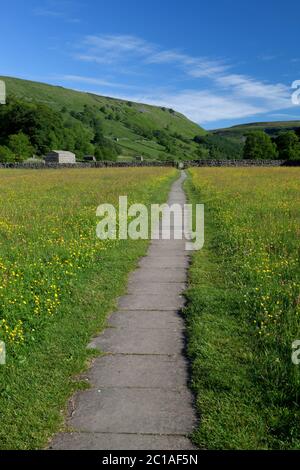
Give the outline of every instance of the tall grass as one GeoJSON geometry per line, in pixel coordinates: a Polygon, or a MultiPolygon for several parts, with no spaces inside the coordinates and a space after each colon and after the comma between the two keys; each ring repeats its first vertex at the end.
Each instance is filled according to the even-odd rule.
{"type": "Polygon", "coordinates": [[[191,309],[187,311],[188,320],[190,315],[190,353],[194,361],[194,385],[199,398],[199,412],[203,413],[202,405],[205,410],[196,440],[202,446],[224,448],[297,448],[300,444],[300,367],[293,364],[291,358],[293,341],[300,338],[300,275],[299,258],[300,212],[300,171],[296,169],[194,169],[190,170],[192,181],[190,188],[190,198],[206,204],[207,222],[207,242],[206,251],[195,255],[189,295],[191,309]],[[204,311],[210,311],[211,316],[204,317],[196,302],[202,303],[197,282],[202,283],[203,271],[197,271],[201,259],[204,267],[204,275],[210,278],[209,287],[213,292],[210,299],[205,299],[204,311]],[[218,412],[214,414],[215,429],[210,436],[206,426],[215,407],[205,406],[205,399],[208,395],[219,403],[218,412]],[[217,335],[228,350],[215,356],[207,349],[208,343],[213,344],[217,335]],[[239,423],[240,439],[236,440],[232,427],[235,420],[239,423]],[[205,329],[205,333],[201,336],[196,328],[205,329]]]}
{"type": "Polygon", "coordinates": [[[127,195],[129,204],[136,203],[165,202],[171,181],[177,174],[176,169],[162,168],[126,169],[47,170],[0,170],[1,203],[0,208],[0,339],[6,343],[7,353],[7,364],[0,367],[0,449],[29,449],[42,447],[63,421],[63,413],[68,397],[76,388],[87,385],[74,380],[74,374],[81,372],[92,353],[85,349],[90,337],[103,327],[107,313],[113,309],[115,300],[123,291],[128,273],[134,267],[139,256],[144,254],[148,242],[125,240],[99,240],[96,236],[96,209],[100,203],[111,203],[117,206],[119,195],[127,195]]]}

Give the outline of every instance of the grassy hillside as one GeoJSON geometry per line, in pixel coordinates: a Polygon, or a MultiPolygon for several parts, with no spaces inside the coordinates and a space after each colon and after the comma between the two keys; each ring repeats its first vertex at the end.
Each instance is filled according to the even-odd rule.
{"type": "Polygon", "coordinates": [[[6,84],[8,96],[13,95],[24,100],[42,103],[47,105],[63,114],[81,112],[85,106],[92,108],[96,115],[101,118],[105,136],[119,143],[121,156],[143,155],[149,159],[194,159],[199,157],[199,147],[192,139],[197,135],[203,135],[207,134],[201,127],[187,119],[185,116],[170,109],[125,101],[72,90],[56,86],[8,77],[0,77],[6,84]]]}
{"type": "Polygon", "coordinates": [[[246,133],[256,130],[263,130],[268,134],[272,136],[276,136],[282,131],[293,130],[297,130],[300,126],[300,119],[295,121],[285,121],[263,122],[259,122],[236,125],[228,128],[224,128],[218,129],[211,131],[212,134],[229,138],[233,140],[242,140],[246,133]]]}

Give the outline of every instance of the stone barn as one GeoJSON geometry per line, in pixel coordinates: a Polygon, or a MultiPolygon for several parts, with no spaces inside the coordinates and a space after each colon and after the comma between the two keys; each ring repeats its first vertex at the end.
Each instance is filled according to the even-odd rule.
{"type": "Polygon", "coordinates": [[[53,150],[46,155],[45,159],[46,163],[54,163],[67,164],[71,164],[76,163],[76,156],[74,153],[67,151],[57,150],[53,150]]]}
{"type": "Polygon", "coordinates": [[[95,156],[91,155],[85,155],[83,158],[84,161],[87,162],[96,162],[96,160],[95,156]]]}

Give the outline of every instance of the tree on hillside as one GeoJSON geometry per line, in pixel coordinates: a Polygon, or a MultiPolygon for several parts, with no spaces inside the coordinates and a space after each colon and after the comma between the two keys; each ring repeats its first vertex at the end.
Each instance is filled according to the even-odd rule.
{"type": "Polygon", "coordinates": [[[37,154],[41,155],[54,148],[60,148],[63,144],[64,136],[63,121],[61,115],[46,105],[37,103],[30,103],[11,97],[8,100],[7,105],[0,108],[0,143],[6,144],[8,136],[17,134],[21,132],[27,135],[37,154]]]}
{"type": "Polygon", "coordinates": [[[0,146],[0,162],[3,163],[12,162],[15,160],[15,156],[13,152],[6,146],[0,146]]]}
{"type": "Polygon", "coordinates": [[[94,138],[95,152],[95,156],[97,160],[101,160],[116,161],[118,156],[120,153],[120,149],[119,147],[116,143],[104,136],[104,134],[98,128],[98,131],[94,138]]]}
{"type": "Polygon", "coordinates": [[[278,147],[279,158],[283,160],[293,160],[300,159],[300,143],[299,139],[297,135],[294,131],[287,131],[285,132],[281,132],[276,140],[277,149],[278,147]]]}
{"type": "Polygon", "coordinates": [[[43,155],[49,151],[56,148],[64,148],[64,124],[62,115],[43,104],[36,104],[34,109],[30,115],[29,125],[27,135],[29,135],[30,139],[36,150],[38,155],[43,155]]]}
{"type": "Polygon", "coordinates": [[[205,144],[205,137],[201,135],[196,135],[193,139],[194,142],[200,145],[201,144],[205,144]]]}
{"type": "Polygon", "coordinates": [[[11,151],[14,155],[15,157],[15,161],[21,162],[33,156],[34,149],[33,148],[28,137],[28,136],[21,132],[17,133],[19,134],[16,134],[9,136],[8,142],[8,146],[11,151]]]}
{"type": "Polygon", "coordinates": [[[199,155],[201,155],[201,149],[203,157],[199,157],[201,158],[218,159],[222,160],[227,159],[242,159],[242,146],[240,143],[234,142],[229,139],[228,138],[211,133],[204,135],[197,135],[193,138],[193,142],[197,143],[200,150],[199,155]]]}
{"type": "Polygon", "coordinates": [[[84,126],[81,122],[71,118],[70,118],[64,122],[63,135],[63,148],[67,149],[75,153],[78,158],[82,158],[85,154],[94,154],[94,146],[91,142],[93,139],[93,131],[89,128],[84,126]]]}
{"type": "Polygon", "coordinates": [[[259,130],[257,131],[253,131],[247,135],[244,147],[244,151],[243,154],[245,159],[254,159],[252,160],[261,159],[276,159],[278,156],[276,145],[272,142],[271,137],[263,131],[259,130]]]}

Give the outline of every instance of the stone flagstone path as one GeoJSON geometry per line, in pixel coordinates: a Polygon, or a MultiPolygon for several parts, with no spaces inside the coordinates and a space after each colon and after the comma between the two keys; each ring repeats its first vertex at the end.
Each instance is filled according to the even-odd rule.
{"type": "MultiPolygon", "coordinates": [[[[141,259],[138,269],[130,275],[127,294],[119,299],[118,311],[110,316],[107,329],[90,343],[90,347],[98,348],[108,354],[96,359],[88,373],[91,389],[76,393],[73,411],[66,424],[73,431],[58,434],[50,446],[54,449],[140,450],[185,450],[194,448],[187,436],[193,429],[196,423],[196,416],[193,406],[193,398],[187,386],[188,377],[186,360],[183,355],[184,345],[184,323],[179,313],[184,304],[182,293],[185,287],[188,264],[188,253],[185,249],[185,240],[156,240],[151,243],[147,256],[141,259]]],[[[178,203],[182,205],[187,201],[181,185],[185,177],[183,171],[181,177],[172,185],[168,204],[178,203]]]]}

